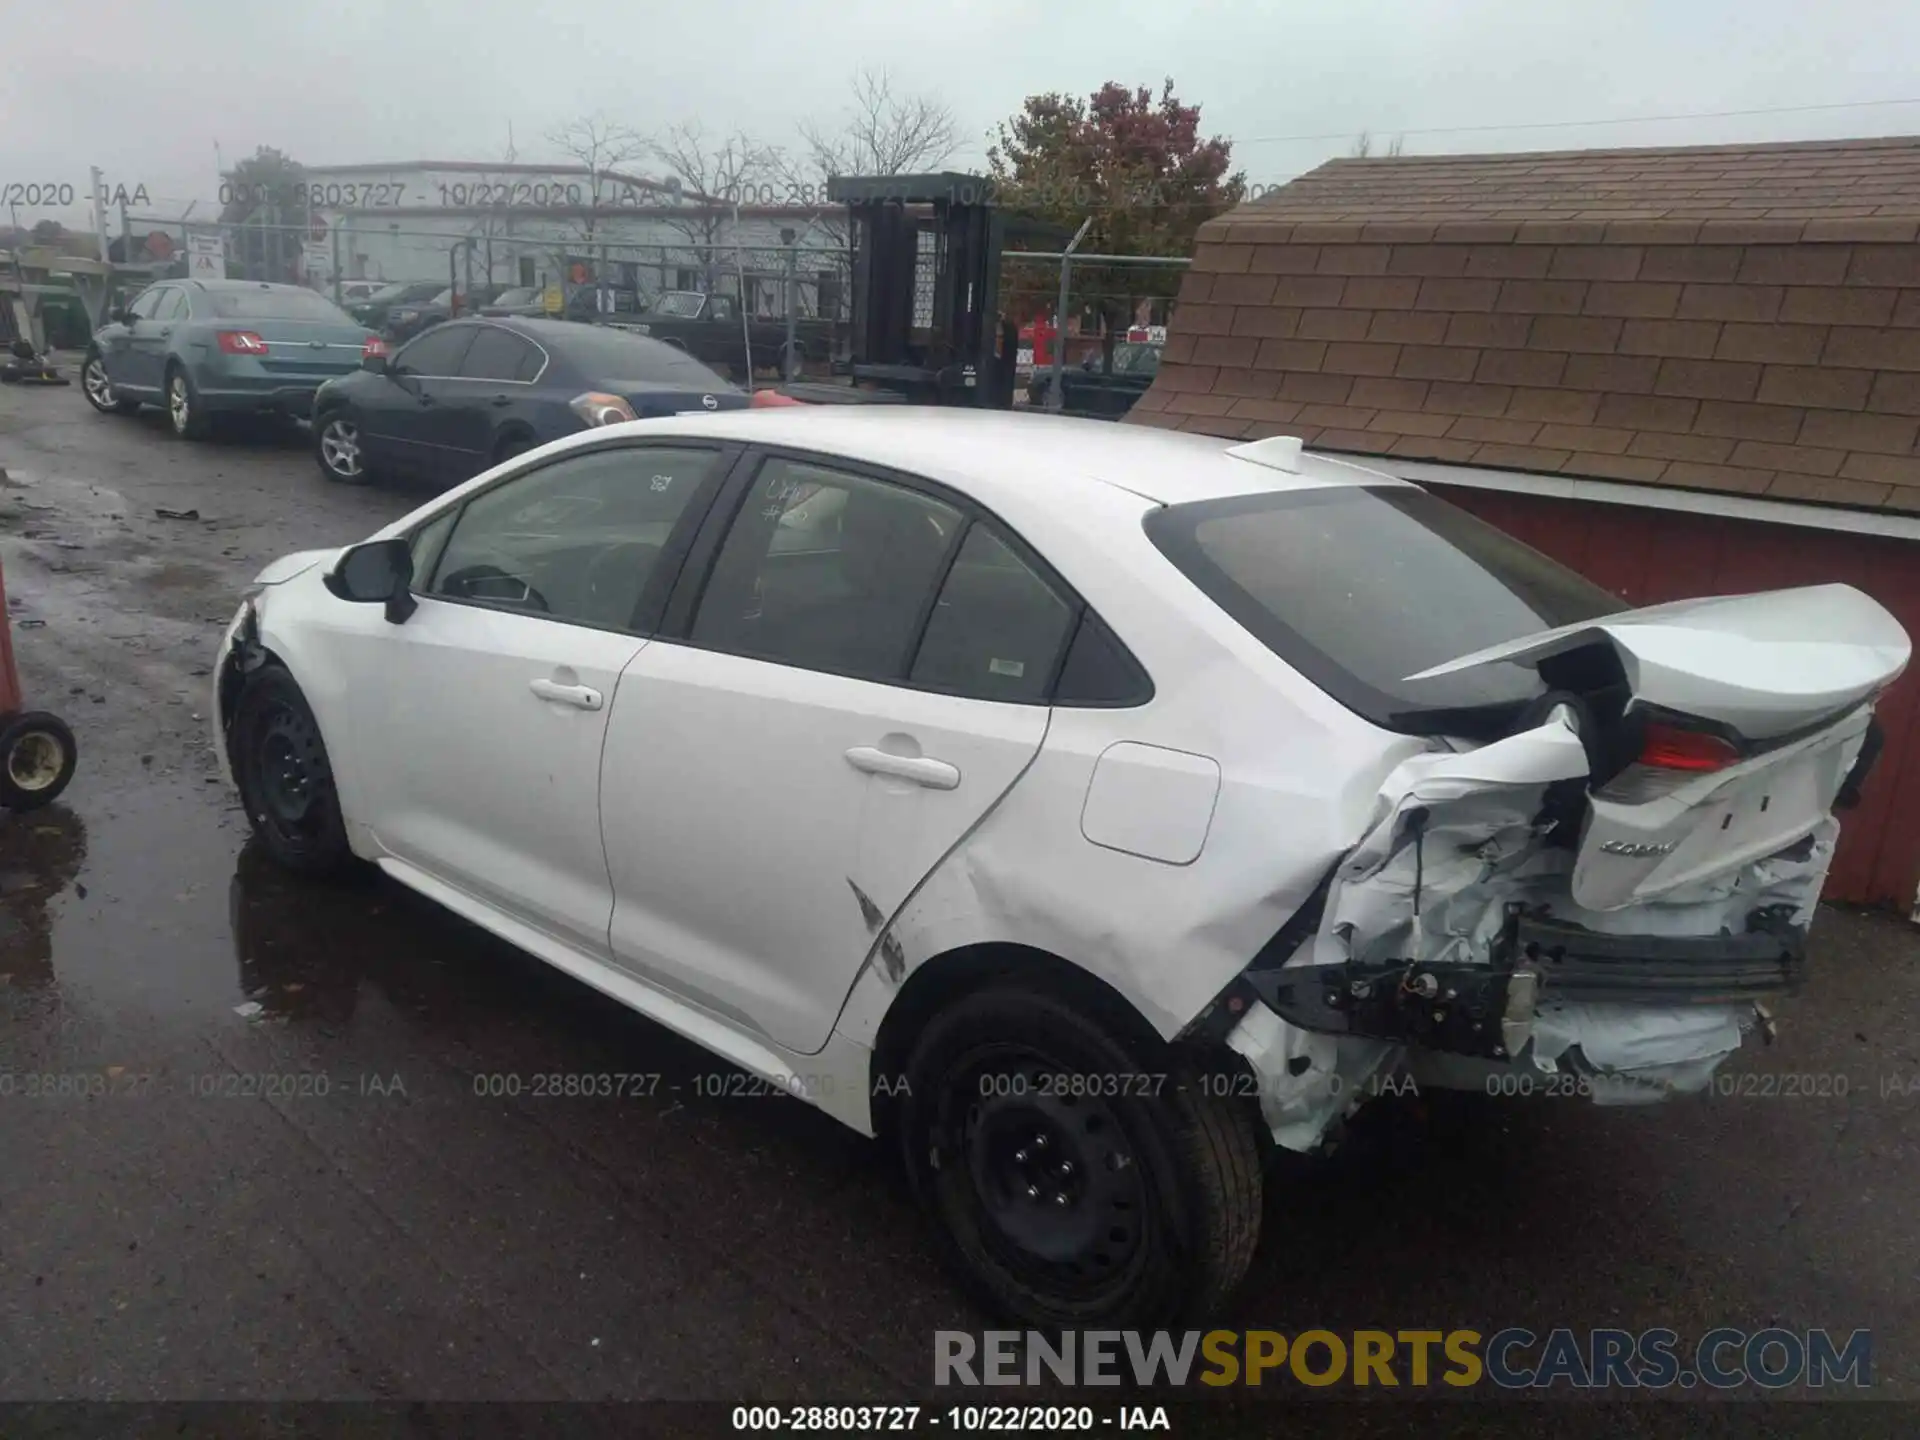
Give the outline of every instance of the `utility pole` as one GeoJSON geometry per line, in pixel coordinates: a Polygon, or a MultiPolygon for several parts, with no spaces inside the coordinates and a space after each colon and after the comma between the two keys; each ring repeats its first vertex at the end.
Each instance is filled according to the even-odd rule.
{"type": "Polygon", "coordinates": [[[105,269],[101,291],[100,312],[94,319],[95,328],[105,325],[109,294],[112,289],[112,270],[107,231],[107,216],[104,183],[101,169],[97,166],[89,168],[93,191],[95,224],[99,247],[99,257],[105,269]]]}
{"type": "Polygon", "coordinates": [[[130,227],[126,199],[122,198],[119,202],[120,231],[122,244],[122,260],[131,262],[133,253],[130,241],[130,227]]]}

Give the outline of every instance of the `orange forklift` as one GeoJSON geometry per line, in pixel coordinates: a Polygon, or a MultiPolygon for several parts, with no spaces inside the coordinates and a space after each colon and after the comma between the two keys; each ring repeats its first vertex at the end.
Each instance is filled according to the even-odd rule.
{"type": "Polygon", "coordinates": [[[0,576],[0,807],[17,812],[36,809],[58,798],[71,779],[77,764],[76,742],[68,725],[50,713],[25,710],[13,649],[11,615],[5,596],[4,579],[0,576]]]}

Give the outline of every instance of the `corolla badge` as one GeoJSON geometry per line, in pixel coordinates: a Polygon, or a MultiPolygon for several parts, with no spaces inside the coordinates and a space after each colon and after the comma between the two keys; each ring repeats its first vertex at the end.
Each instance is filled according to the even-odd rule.
{"type": "Polygon", "coordinates": [[[702,396],[702,403],[705,408],[711,410],[716,410],[718,405],[716,397],[710,394],[702,396]]]}
{"type": "Polygon", "coordinates": [[[1620,841],[1606,841],[1600,846],[1601,852],[1613,855],[1635,858],[1646,858],[1666,855],[1676,847],[1674,843],[1657,844],[1620,841]]]}

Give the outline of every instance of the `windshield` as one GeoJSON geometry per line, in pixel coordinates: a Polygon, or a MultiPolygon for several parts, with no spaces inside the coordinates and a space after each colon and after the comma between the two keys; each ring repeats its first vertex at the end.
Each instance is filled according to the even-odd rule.
{"type": "Polygon", "coordinates": [[[335,323],[349,327],[355,323],[330,301],[311,291],[290,287],[277,289],[241,290],[216,290],[207,292],[213,315],[219,318],[256,320],[283,319],[335,323]]]}
{"type": "Polygon", "coordinates": [[[598,326],[580,326],[577,332],[555,342],[569,363],[598,387],[619,391],[665,385],[711,393],[731,393],[737,387],[675,347],[648,338],[598,326]]]}
{"type": "Polygon", "coordinates": [[[1534,671],[1513,663],[1416,683],[1405,677],[1498,642],[1625,609],[1611,594],[1465,512],[1420,489],[1342,486],[1174,505],[1150,514],[1145,527],[1156,546],[1209,597],[1264,644],[1336,699],[1380,726],[1409,732],[1474,734],[1505,722],[1545,690],[1534,671]]]}
{"type": "Polygon", "coordinates": [[[364,297],[367,303],[382,302],[396,300],[406,293],[408,287],[403,283],[389,283],[374,290],[364,297]]]}
{"type": "Polygon", "coordinates": [[[438,306],[450,306],[452,300],[453,292],[451,288],[445,288],[433,295],[428,303],[438,306]]]}
{"type": "Polygon", "coordinates": [[[670,292],[660,296],[653,306],[653,313],[664,316],[679,318],[698,318],[706,298],[704,294],[689,292],[670,292]]]}
{"type": "Polygon", "coordinates": [[[536,289],[526,288],[517,288],[503,291],[492,303],[503,306],[529,304],[535,302],[541,293],[536,289]]]}
{"type": "Polygon", "coordinates": [[[1144,343],[1126,343],[1116,346],[1113,357],[1113,373],[1147,376],[1157,373],[1162,347],[1144,343]]]}

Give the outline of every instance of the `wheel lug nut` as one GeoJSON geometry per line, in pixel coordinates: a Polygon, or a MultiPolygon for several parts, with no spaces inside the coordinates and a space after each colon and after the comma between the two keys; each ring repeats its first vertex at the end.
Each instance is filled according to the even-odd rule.
{"type": "Polygon", "coordinates": [[[1045,1133],[1042,1132],[1035,1135],[1033,1143],[1036,1148],[1044,1150],[1048,1145],[1048,1139],[1045,1133]]]}
{"type": "Polygon", "coordinates": [[[1061,1161],[1057,1168],[1057,1172],[1060,1176],[1065,1177],[1070,1176],[1073,1172],[1073,1164],[1069,1161],[1061,1161]]]}
{"type": "Polygon", "coordinates": [[[1054,1195],[1054,1202],[1057,1207],[1066,1207],[1069,1203],[1069,1198],[1067,1194],[1063,1192],[1059,1192],[1054,1195]]]}
{"type": "Polygon", "coordinates": [[[1037,1200],[1040,1195],[1040,1191],[1036,1185],[1029,1184],[1026,1188],[1025,1193],[1030,1200],[1037,1200]]]}
{"type": "Polygon", "coordinates": [[[1014,1157],[1016,1163],[1021,1164],[1026,1164],[1029,1160],[1029,1152],[1025,1149],[1018,1150],[1014,1157]]]}

